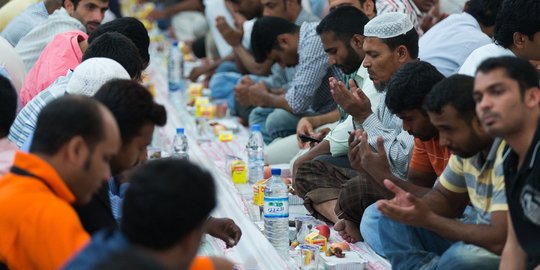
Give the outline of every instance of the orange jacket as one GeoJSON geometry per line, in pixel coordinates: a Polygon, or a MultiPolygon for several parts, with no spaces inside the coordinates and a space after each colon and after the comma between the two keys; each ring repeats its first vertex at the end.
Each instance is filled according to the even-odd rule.
{"type": "Polygon", "coordinates": [[[33,269],[58,269],[72,256],[89,241],[89,236],[83,228],[76,213],[71,205],[75,200],[74,196],[52,166],[35,155],[19,152],[15,154],[14,166],[38,177],[27,176],[11,172],[5,175],[0,181],[0,261],[7,265],[9,269],[14,270],[22,269],[26,270],[33,269]]]}

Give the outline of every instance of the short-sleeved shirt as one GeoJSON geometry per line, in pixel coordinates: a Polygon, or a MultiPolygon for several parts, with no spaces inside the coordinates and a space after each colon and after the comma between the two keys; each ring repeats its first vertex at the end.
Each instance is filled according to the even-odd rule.
{"type": "Polygon", "coordinates": [[[508,207],[506,199],[503,169],[503,155],[505,144],[501,139],[495,139],[488,154],[484,159],[480,152],[471,158],[464,158],[454,155],[449,160],[448,165],[438,180],[444,188],[456,193],[468,193],[471,203],[477,212],[476,224],[487,224],[491,223],[491,213],[497,211],[507,211],[508,207]]]}
{"type": "Polygon", "coordinates": [[[72,206],[75,201],[75,196],[51,165],[36,155],[21,152],[17,152],[14,161],[14,167],[18,168],[20,172],[10,172],[0,180],[0,250],[0,261],[10,269],[59,269],[68,259],[79,251],[89,241],[90,237],[83,228],[75,211],[72,206]]]}
{"type": "Polygon", "coordinates": [[[427,141],[423,141],[417,138],[414,139],[414,145],[412,157],[410,162],[409,169],[419,172],[428,173],[434,172],[438,177],[441,175],[447,165],[448,162],[451,155],[448,149],[439,145],[439,137],[437,136],[427,141]]]}
{"type": "Polygon", "coordinates": [[[518,240],[521,246],[528,256],[527,269],[532,269],[540,264],[540,125],[539,123],[537,129],[521,168],[517,168],[519,159],[518,155],[510,148],[505,154],[506,158],[504,162],[504,171],[510,216],[518,240]]]}

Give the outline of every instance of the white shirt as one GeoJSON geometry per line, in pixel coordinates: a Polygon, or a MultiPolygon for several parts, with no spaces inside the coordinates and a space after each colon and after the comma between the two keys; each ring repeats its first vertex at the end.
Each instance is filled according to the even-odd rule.
{"type": "Polygon", "coordinates": [[[471,53],[476,49],[485,45],[492,43],[491,38],[482,32],[479,24],[474,17],[465,12],[460,14],[454,14],[445,19],[434,26],[419,39],[419,58],[424,61],[428,62],[434,66],[446,77],[456,73],[471,53]]]}
{"type": "Polygon", "coordinates": [[[16,46],[21,38],[23,38],[27,34],[35,27],[40,24],[44,23],[49,15],[44,3],[45,2],[40,2],[34,4],[30,6],[24,11],[13,19],[10,22],[4,29],[1,34],[12,46],[16,46]]]}
{"type": "Polygon", "coordinates": [[[37,26],[25,36],[21,39],[15,49],[23,61],[27,72],[31,69],[38,59],[41,53],[47,44],[51,42],[55,35],[73,30],[78,30],[86,32],[86,29],[80,21],[70,16],[64,8],[56,10],[52,15],[51,14],[43,24],[37,26]]]}
{"type": "Polygon", "coordinates": [[[510,50],[492,43],[481,47],[473,51],[465,61],[457,73],[472,76],[474,77],[477,69],[480,64],[485,60],[489,58],[495,57],[506,56],[515,56],[515,54],[510,50]]]}
{"type": "Polygon", "coordinates": [[[6,70],[9,75],[11,81],[18,94],[25,79],[27,73],[24,66],[22,61],[15,49],[11,46],[7,40],[0,36],[0,67],[2,67],[6,70]]]}
{"type": "MultiPolygon", "coordinates": [[[[349,115],[344,121],[340,123],[333,129],[330,132],[324,139],[328,141],[330,145],[330,151],[333,156],[342,156],[347,154],[349,148],[348,144],[349,132],[354,130],[352,122],[352,116],[349,115]]],[[[358,70],[355,77],[356,82],[360,85],[360,88],[369,99],[371,103],[371,107],[372,111],[376,111],[377,107],[378,107],[381,100],[382,93],[378,92],[375,88],[372,81],[370,79],[366,68],[362,66],[358,70]]]]}

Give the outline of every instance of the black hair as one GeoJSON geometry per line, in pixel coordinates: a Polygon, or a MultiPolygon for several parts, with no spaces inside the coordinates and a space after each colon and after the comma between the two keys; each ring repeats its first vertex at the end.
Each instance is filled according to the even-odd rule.
{"type": "Polygon", "coordinates": [[[508,77],[518,82],[520,88],[520,92],[523,94],[526,90],[532,87],[540,87],[539,76],[537,72],[533,66],[527,61],[516,57],[508,56],[504,56],[502,57],[490,58],[482,62],[477,69],[476,73],[480,72],[487,73],[497,69],[503,69],[508,77]]]}
{"type": "Polygon", "coordinates": [[[200,37],[194,40],[192,44],[192,49],[193,53],[197,58],[201,59],[206,57],[206,37],[204,36],[202,37],[200,37]]]}
{"type": "Polygon", "coordinates": [[[366,15],[361,11],[354,7],[350,6],[343,6],[334,10],[327,15],[318,25],[316,29],[317,34],[320,35],[327,32],[332,32],[338,38],[345,42],[349,42],[351,40],[352,36],[356,34],[363,35],[364,31],[364,27],[369,21],[366,15]]]}
{"type": "Polygon", "coordinates": [[[540,31],[540,1],[536,0],[505,0],[502,4],[496,19],[494,38],[497,44],[505,48],[509,48],[514,44],[513,35],[517,32],[528,36],[528,38],[532,41],[534,37],[534,34],[540,31]]]}
{"type": "Polygon", "coordinates": [[[402,45],[406,47],[411,58],[416,59],[418,55],[419,48],[418,43],[419,38],[418,34],[414,28],[413,28],[406,33],[395,37],[387,38],[381,38],[380,40],[388,46],[392,50],[396,49],[397,47],[402,45]]]}
{"type": "Polygon", "coordinates": [[[166,270],[166,268],[158,263],[155,259],[151,258],[148,254],[130,247],[129,249],[111,253],[107,255],[105,259],[101,260],[92,270],[115,270],[119,269],[142,270],[166,270]]]}
{"type": "Polygon", "coordinates": [[[149,53],[148,51],[150,42],[148,33],[146,29],[142,23],[138,19],[131,17],[122,17],[106,23],[101,25],[89,34],[88,43],[91,44],[94,40],[100,36],[105,33],[112,32],[117,32],[124,35],[131,40],[138,49],[138,52],[143,63],[143,70],[148,66],[150,59],[149,53]]]}
{"type": "Polygon", "coordinates": [[[256,62],[260,63],[264,62],[272,49],[276,48],[277,44],[277,37],[282,34],[289,33],[296,33],[300,27],[284,19],[276,17],[263,17],[256,20],[254,24],[251,36],[251,48],[256,62]]]}
{"type": "Polygon", "coordinates": [[[123,203],[123,217],[120,227],[127,239],[132,243],[153,250],[165,250],[173,246],[194,230],[201,227],[216,204],[216,196],[213,178],[209,173],[188,161],[179,159],[159,159],[150,161],[141,166],[133,175],[123,203]]]}
{"type": "Polygon", "coordinates": [[[139,51],[132,41],[122,34],[115,32],[107,32],[96,38],[89,46],[82,57],[82,61],[95,57],[103,57],[113,59],[123,66],[132,79],[138,80],[141,76],[143,68],[143,64],[141,59],[139,56],[139,51]]]}
{"type": "Polygon", "coordinates": [[[474,78],[470,76],[458,74],[455,74],[441,81],[435,85],[426,97],[424,103],[424,108],[426,111],[438,114],[442,113],[443,107],[450,105],[462,116],[469,122],[475,115],[475,103],[473,98],[474,78]]]}
{"type": "MultiPolygon", "coordinates": [[[[75,10],[78,6],[80,4],[78,3],[82,0],[71,0],[71,1],[73,4],[75,10]]],[[[65,9],[64,3],[65,5],[65,0],[61,0],[61,4],[63,8],[64,7],[65,9]]],[[[109,0],[100,0],[103,2],[109,2],[109,0]]]]}
{"type": "Polygon", "coordinates": [[[427,62],[421,61],[413,61],[405,64],[392,76],[387,86],[385,102],[386,105],[393,114],[397,114],[407,110],[419,110],[423,112],[422,104],[424,99],[434,85],[438,82],[444,79],[444,76],[432,65],[427,62]]]}
{"type": "Polygon", "coordinates": [[[10,81],[5,77],[0,75],[0,138],[7,136],[10,128],[14,121],[16,117],[17,105],[17,95],[16,91],[10,81]]]}
{"type": "Polygon", "coordinates": [[[494,26],[496,21],[496,17],[500,8],[501,4],[503,0],[470,0],[468,3],[468,7],[465,11],[473,17],[480,23],[485,26],[488,27],[494,26]]]}
{"type": "Polygon", "coordinates": [[[80,135],[84,140],[91,152],[99,142],[105,138],[104,123],[102,114],[98,102],[89,97],[77,95],[66,95],[51,102],[42,109],[38,117],[32,143],[30,149],[30,153],[40,153],[50,155],[54,155],[68,142],[73,138],[80,135]]]}
{"type": "Polygon", "coordinates": [[[143,126],[150,123],[159,126],[163,126],[166,122],[166,112],[164,106],[155,103],[151,94],[145,87],[134,81],[130,80],[125,80],[115,79],[104,84],[95,94],[94,98],[106,106],[112,113],[118,125],[120,132],[123,144],[127,144],[134,138],[140,134],[140,131],[143,126]]]}

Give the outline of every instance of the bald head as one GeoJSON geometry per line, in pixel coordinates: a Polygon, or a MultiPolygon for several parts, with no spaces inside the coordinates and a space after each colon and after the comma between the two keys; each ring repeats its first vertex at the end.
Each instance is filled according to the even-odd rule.
{"type": "Polygon", "coordinates": [[[104,106],[91,98],[77,95],[67,95],[51,102],[43,108],[38,118],[30,152],[39,155],[53,166],[74,196],[76,203],[84,204],[90,200],[92,195],[111,175],[109,161],[117,153],[121,143],[119,130],[115,120],[110,111],[104,106]]]}

